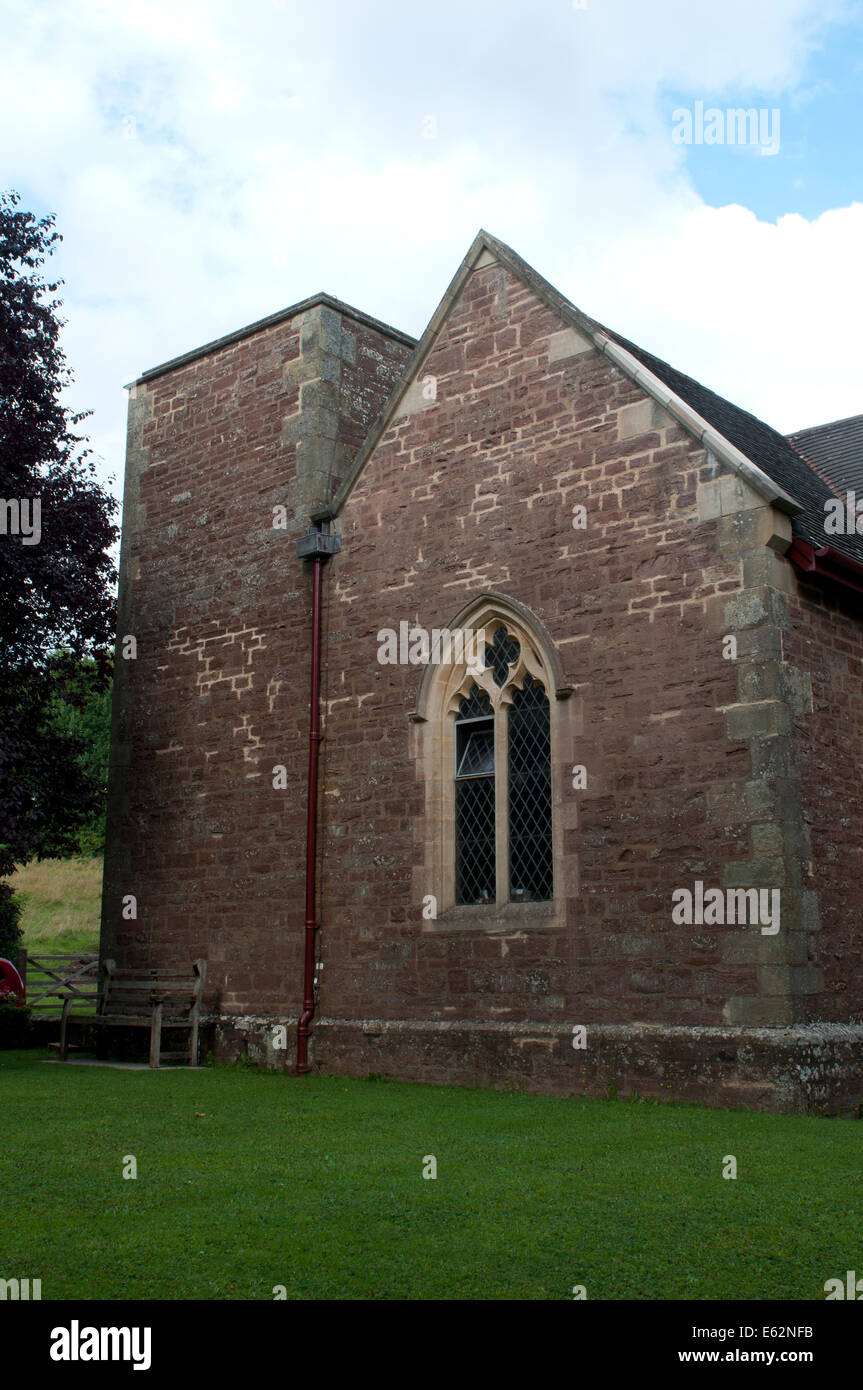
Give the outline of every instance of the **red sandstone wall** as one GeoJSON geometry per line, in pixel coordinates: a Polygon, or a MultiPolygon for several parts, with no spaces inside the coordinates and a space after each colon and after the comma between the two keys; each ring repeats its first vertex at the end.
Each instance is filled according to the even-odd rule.
{"type": "Polygon", "coordinates": [[[758,994],[755,968],[721,961],[721,928],[678,927],[671,923],[671,892],[698,879],[720,886],[723,864],[750,854],[747,830],[709,817],[708,795],[750,775],[746,743],[729,742],[721,706],[736,702],[735,675],[705,617],[705,602],[742,586],[737,562],[718,555],[715,523],[698,521],[696,482],[714,477],[700,448],[675,426],[621,441],[619,411],[646,398],[616,368],[593,352],[549,364],[547,339],[564,325],[512,276],[492,265],[473,274],[422,371],[437,377],[437,404],[391,424],[342,513],[343,551],[329,566],[325,818],[321,1012],[330,1017],[570,1021],[720,1023],[727,997],[758,994]],[[420,670],[378,665],[376,633],[404,619],[428,628],[447,626],[472,595],[496,590],[530,607],[556,643],[585,711],[577,761],[588,766],[589,790],[576,793],[579,823],[565,832],[566,869],[578,877],[562,929],[424,931],[412,870],[422,862],[423,787],[416,779],[407,714],[415,705],[420,670]],[[588,530],[572,529],[572,507],[588,506],[588,530]]]}
{"type": "MultiPolygon", "coordinates": [[[[307,484],[297,476],[297,442],[305,439],[300,389],[317,368],[300,362],[305,315],[262,331],[136,387],[127,471],[119,631],[137,639],[137,659],[118,662],[101,952],[131,966],[185,965],[200,954],[209,960],[207,1001],[231,1012],[250,1009],[288,1013],[301,999],[310,604],[310,575],[296,556],[294,515],[307,484]],[[288,789],[274,790],[272,769],[280,763],[288,768],[288,789]],[[273,529],[273,506],[287,504],[289,528],[273,529]],[[121,902],[129,894],[137,898],[137,919],[123,920],[121,902]]],[[[354,453],[402,370],[411,347],[352,320],[335,327],[343,362],[336,441],[354,453]]],[[[321,405],[314,382],[308,405],[321,405]]]]}
{"type": "MultiPolygon", "coordinates": [[[[437,377],[437,402],[392,422],[339,518],[344,550],[325,568],[325,731],[322,777],[322,1017],[337,1019],[474,1020],[513,1026],[512,1037],[402,1029],[383,1063],[402,1074],[506,1082],[517,1058],[543,1089],[553,1073],[551,1048],[571,1059],[565,1033],[575,1023],[721,1024],[729,997],[758,1009],[773,965],[729,939],[734,928],[677,926],[670,920],[673,889],[721,885],[728,865],[768,867],[779,832],[769,808],[782,768],[770,769],[771,733],[751,735],[774,673],[755,628],[773,616],[733,621],[755,666],[742,680],[722,654],[715,607],[746,587],[733,520],[700,521],[695,487],[718,476],[702,449],[660,412],[632,438],[632,410],[647,398],[595,351],[549,360],[549,342],[565,325],[517,280],[494,264],[473,274],[419,375],[437,377]],[[475,595],[492,589],[529,607],[556,646],[573,693],[567,712],[578,729],[573,761],[587,766],[589,783],[562,807],[565,912],[543,924],[515,925],[490,911],[485,927],[421,919],[426,800],[414,757],[420,668],[378,665],[376,632],[401,622],[444,628],[475,595]],[[754,707],[747,738],[730,738],[725,707],[754,707]],[[587,531],[572,529],[572,508],[588,507],[587,531]]],[[[306,500],[336,487],[403,367],[410,347],[363,324],[329,325],[326,353],[339,359],[338,405],[313,366],[317,328],[298,321],[276,325],[137,387],[124,523],[120,633],[136,636],[138,659],[118,663],[102,953],[147,967],[209,959],[208,1003],[229,1014],[286,1015],[299,1007],[302,943],[310,576],[293,551],[306,500]],[[272,506],[288,504],[289,529],[272,530],[272,506]],[[273,790],[273,765],[288,766],[288,790],[273,790]],[[121,900],[135,893],[138,918],[123,921],[121,900]]],[[[794,715],[795,754],[802,781],[820,911],[824,994],[808,999],[809,1017],[843,1021],[860,1016],[863,982],[856,875],[861,804],[854,750],[861,743],[860,622],[806,588],[790,599],[794,624],[782,654],[791,671],[811,674],[815,713],[794,715]]],[[[337,1023],[320,1025],[323,1059],[351,1071],[381,1051],[373,1028],[344,1054],[337,1023]]],[[[662,1043],[657,1094],[689,1054],[680,1040],[662,1043]]],[[[626,1075],[628,1037],[614,1066],[626,1075]]],[[[714,1075],[699,1063],[699,1089],[714,1075]]],[[[603,1071],[604,1051],[584,1065],[603,1071]]]]}
{"type": "Polygon", "coordinates": [[[821,918],[817,962],[824,970],[824,993],[811,999],[811,1019],[841,1022],[863,1022],[863,788],[859,758],[863,743],[863,634],[857,601],[802,583],[792,608],[793,628],[788,659],[812,674],[813,712],[795,718],[795,738],[802,779],[804,817],[811,841],[813,875],[809,879],[817,894],[821,918]]]}

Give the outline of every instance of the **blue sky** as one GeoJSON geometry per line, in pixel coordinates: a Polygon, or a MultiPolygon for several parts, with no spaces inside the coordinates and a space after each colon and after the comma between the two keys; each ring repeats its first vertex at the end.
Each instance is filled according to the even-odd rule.
{"type": "MultiPolygon", "coordinates": [[[[777,156],[764,156],[749,147],[694,146],[686,150],[686,168],[695,190],[706,203],[718,207],[735,200],[752,209],[759,218],[772,221],[792,211],[811,219],[854,198],[863,201],[863,24],[859,17],[827,28],[808,58],[802,82],[781,93],[751,89],[718,90],[699,94],[706,107],[767,109],[780,111],[781,148],[777,156]]],[[[670,118],[675,108],[693,105],[689,91],[668,92],[664,104],[670,118]]]]}
{"type": "Polygon", "coordinates": [[[89,423],[102,471],[122,484],[127,382],[149,367],[323,289],[418,337],[480,226],[501,237],[584,310],[785,431],[863,411],[858,328],[863,315],[861,154],[863,7],[859,0],[588,0],[587,9],[562,0],[438,0],[430,7],[389,0],[283,0],[75,0],[0,0],[0,31],[4,52],[4,122],[0,140],[0,185],[18,190],[34,211],[54,211],[65,240],[57,262],[65,284],[66,350],[77,377],[72,403],[95,411],[89,423]],[[780,152],[673,143],[673,112],[697,104],[781,111],[780,152]]]}

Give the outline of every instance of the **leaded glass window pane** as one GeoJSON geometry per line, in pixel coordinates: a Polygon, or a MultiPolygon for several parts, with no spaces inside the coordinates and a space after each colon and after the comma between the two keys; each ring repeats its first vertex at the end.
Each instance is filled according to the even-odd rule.
{"type": "Polygon", "coordinates": [[[456,903],[463,905],[494,902],[496,889],[494,737],[493,711],[488,695],[474,684],[467,698],[461,700],[456,727],[456,794],[455,798],[456,866],[456,903]]]}
{"type": "Polygon", "coordinates": [[[516,692],[509,712],[508,733],[508,790],[509,814],[510,901],[542,901],[551,899],[553,888],[550,740],[550,706],[543,686],[528,676],[522,689],[516,692]]]}
{"type": "Polygon", "coordinates": [[[460,778],[494,774],[494,737],[493,728],[465,729],[465,736],[460,754],[456,775],[460,778]]]}
{"type": "Polygon", "coordinates": [[[467,697],[462,699],[459,706],[458,721],[477,718],[493,718],[493,710],[488,694],[482,690],[474,682],[467,697]]]}
{"type": "Polygon", "coordinates": [[[457,844],[456,867],[456,902],[462,905],[494,903],[496,866],[495,847],[495,806],[494,777],[465,780],[456,784],[456,828],[457,844]]]}

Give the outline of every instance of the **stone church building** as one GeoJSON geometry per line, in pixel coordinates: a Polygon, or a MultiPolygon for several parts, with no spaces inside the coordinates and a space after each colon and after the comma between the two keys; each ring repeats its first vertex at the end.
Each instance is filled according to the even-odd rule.
{"type": "Polygon", "coordinates": [[[419,342],[323,293],[149,371],[131,385],[101,954],[129,968],[183,968],[207,959],[205,1051],[284,1068],[589,1095],[632,1094],[777,1109],[854,1110],[863,1098],[863,803],[863,549],[848,492],[863,479],[863,417],[786,437],[579,311],[505,244],[480,231],[419,342]]]}

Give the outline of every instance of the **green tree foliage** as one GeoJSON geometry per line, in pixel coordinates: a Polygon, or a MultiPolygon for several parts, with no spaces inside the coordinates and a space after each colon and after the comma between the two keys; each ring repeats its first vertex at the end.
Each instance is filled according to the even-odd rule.
{"type": "Polygon", "coordinates": [[[77,847],[82,855],[96,856],[104,853],[107,787],[110,747],[111,688],[104,685],[103,673],[98,664],[90,658],[79,662],[75,679],[61,678],[51,702],[51,724],[53,731],[79,746],[77,761],[88,780],[98,791],[101,801],[93,815],[80,831],[77,847]]]}
{"type": "MultiPolygon", "coordinates": [[[[91,821],[99,806],[100,788],[81,762],[82,743],[55,723],[57,694],[83,710],[91,694],[80,691],[81,660],[91,658],[96,668],[95,679],[107,686],[115,606],[110,589],[116,572],[109,552],[118,532],[111,519],[117,504],[96,478],[90,450],[76,428],[86,416],[69,412],[61,397],[72,377],[60,345],[59,280],[45,281],[39,271],[60,240],[52,216],[41,219],[20,209],[17,194],[0,194],[0,879],[31,858],[76,852],[81,828],[91,821]],[[27,509],[29,535],[20,523],[27,509]],[[38,506],[38,539],[34,524],[38,506]]],[[[0,933],[17,934],[7,895],[0,895],[0,933]]]]}
{"type": "Polygon", "coordinates": [[[0,957],[14,959],[20,940],[20,918],[22,910],[21,904],[15,897],[9,883],[0,882],[0,957]]]}

